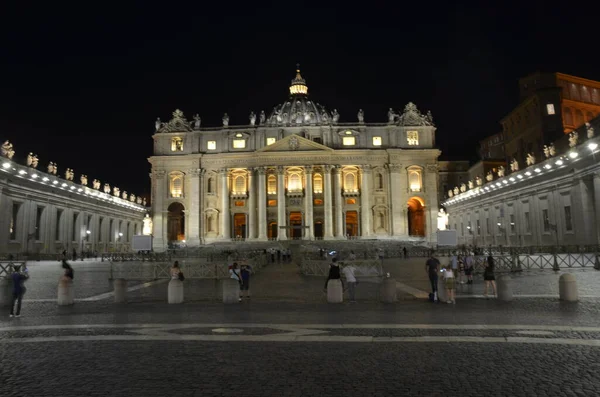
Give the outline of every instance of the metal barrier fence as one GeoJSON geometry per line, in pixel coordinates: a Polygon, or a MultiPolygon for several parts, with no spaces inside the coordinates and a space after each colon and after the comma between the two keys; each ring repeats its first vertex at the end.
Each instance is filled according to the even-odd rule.
{"type": "MultiPolygon", "coordinates": [[[[352,265],[355,269],[355,276],[363,279],[366,278],[376,278],[380,280],[384,275],[381,261],[377,260],[356,260],[352,261],[343,261],[341,266],[348,265],[352,265]]],[[[326,277],[329,273],[330,262],[325,260],[302,260],[300,264],[301,273],[308,276],[319,276],[326,277]]]]}
{"type": "MultiPolygon", "coordinates": [[[[513,255],[481,255],[473,256],[474,261],[473,264],[475,273],[483,272],[486,265],[488,256],[490,256],[494,259],[495,271],[500,272],[517,272],[525,270],[548,269],[554,270],[567,269],[592,268],[600,271],[600,255],[593,253],[567,253],[563,254],[533,254],[513,255]]],[[[443,266],[449,265],[449,259],[443,258],[441,260],[443,266]]]]}
{"type": "Polygon", "coordinates": [[[12,274],[14,272],[14,268],[17,266],[25,266],[26,261],[0,261],[0,278],[9,278],[12,274]]]}
{"type": "Polygon", "coordinates": [[[103,253],[101,256],[101,261],[111,261],[122,262],[131,261],[154,262],[162,262],[171,260],[171,255],[164,253],[103,253]]]}
{"type": "MultiPolygon", "coordinates": [[[[110,279],[115,279],[120,278],[130,280],[148,280],[167,279],[171,278],[172,262],[114,262],[110,261],[110,279]]],[[[222,279],[230,277],[228,264],[224,262],[188,263],[183,259],[180,263],[180,268],[186,279],[222,279]]],[[[258,273],[267,263],[264,255],[251,258],[237,260],[240,265],[247,264],[251,266],[253,273],[258,273]]]]}

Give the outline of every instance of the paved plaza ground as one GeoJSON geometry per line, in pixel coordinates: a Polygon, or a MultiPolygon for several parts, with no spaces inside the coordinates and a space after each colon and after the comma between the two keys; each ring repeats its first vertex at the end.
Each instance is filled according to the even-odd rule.
{"type": "Polygon", "coordinates": [[[383,267],[397,279],[401,298],[397,304],[379,304],[377,284],[359,283],[358,303],[327,304],[322,290],[324,279],[301,276],[295,264],[272,264],[255,276],[251,283],[253,299],[229,306],[219,302],[219,283],[212,280],[185,280],[186,303],[179,305],[166,304],[166,282],[131,282],[127,304],[113,304],[108,262],[78,262],[74,264],[77,302],[71,307],[56,306],[56,283],[62,272],[58,262],[36,262],[29,264],[31,277],[21,318],[0,317],[0,396],[399,396],[596,396],[600,387],[600,272],[592,269],[575,270],[582,299],[577,304],[558,301],[558,275],[549,270],[512,275],[516,298],[512,303],[481,299],[482,281],[463,292],[456,305],[430,303],[415,296],[429,288],[422,258],[404,260],[386,260],[383,267]]]}

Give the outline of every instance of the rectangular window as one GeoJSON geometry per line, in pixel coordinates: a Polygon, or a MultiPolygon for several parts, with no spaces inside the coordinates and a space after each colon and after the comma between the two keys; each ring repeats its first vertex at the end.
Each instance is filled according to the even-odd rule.
{"type": "Polygon", "coordinates": [[[356,203],[356,199],[351,198],[346,200],[346,204],[351,205],[357,204],[356,203]]]}
{"type": "Polygon", "coordinates": [[[237,207],[241,207],[245,206],[245,202],[243,201],[235,201],[235,206],[237,207]]]}
{"type": "Polygon", "coordinates": [[[56,219],[55,230],[54,237],[55,241],[57,241],[61,240],[60,232],[61,224],[62,220],[63,210],[59,209],[57,210],[56,219]]]}
{"type": "Polygon", "coordinates": [[[44,209],[43,207],[37,207],[36,211],[35,236],[35,240],[38,241],[41,239],[41,234],[42,226],[41,228],[42,217],[44,209]]]}
{"type": "Polygon", "coordinates": [[[353,136],[347,136],[343,137],[343,145],[346,146],[354,146],[356,141],[355,137],[353,136]]]}
{"type": "Polygon", "coordinates": [[[510,214],[510,227],[511,233],[515,233],[516,229],[515,221],[515,217],[514,214],[510,214]]]}
{"type": "Polygon", "coordinates": [[[17,220],[18,214],[20,207],[20,203],[13,203],[11,218],[10,228],[9,233],[10,231],[10,240],[16,240],[17,236],[17,220]]]}
{"type": "Polygon", "coordinates": [[[183,139],[179,137],[173,137],[171,141],[171,150],[174,151],[183,151],[183,139]]]}
{"type": "Polygon", "coordinates": [[[546,105],[547,110],[547,114],[550,115],[554,115],[555,113],[555,111],[554,104],[550,104],[550,103],[546,105]]]}
{"type": "Polygon", "coordinates": [[[246,140],[244,139],[237,139],[233,140],[233,148],[236,149],[242,149],[246,147],[246,140]]]}
{"type": "Polygon", "coordinates": [[[276,207],[277,205],[277,200],[268,200],[268,206],[271,207],[276,207]]]}
{"type": "Polygon", "coordinates": [[[314,199],[314,205],[317,206],[322,206],[323,204],[323,200],[321,199],[314,199]]]}
{"type": "Polygon", "coordinates": [[[543,210],[542,211],[543,227],[543,231],[545,232],[549,232],[550,231],[550,227],[548,210],[546,209],[545,209],[543,210]]]}
{"type": "Polygon", "coordinates": [[[418,131],[407,131],[407,141],[408,145],[419,145],[419,140],[418,131]]]}
{"type": "Polygon", "coordinates": [[[216,150],[216,141],[208,141],[207,144],[207,150],[216,150]]]}
{"type": "Polygon", "coordinates": [[[570,206],[566,206],[564,207],[565,221],[565,227],[567,231],[572,231],[573,229],[572,225],[571,208],[570,206]]]}
{"type": "Polygon", "coordinates": [[[531,232],[530,221],[530,213],[528,212],[524,212],[525,231],[526,232],[528,233],[531,232]]]}
{"type": "Polygon", "coordinates": [[[266,145],[268,146],[274,144],[276,142],[276,138],[274,137],[270,137],[266,138],[266,145]]]}
{"type": "Polygon", "coordinates": [[[382,144],[382,138],[378,136],[377,137],[373,137],[372,142],[373,142],[373,146],[381,146],[382,144]]]}

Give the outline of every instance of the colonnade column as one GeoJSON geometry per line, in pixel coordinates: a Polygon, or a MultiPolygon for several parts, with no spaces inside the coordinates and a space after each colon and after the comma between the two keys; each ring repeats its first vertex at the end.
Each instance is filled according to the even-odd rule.
{"type": "Polygon", "coordinates": [[[231,224],[230,217],[229,199],[228,176],[228,170],[225,168],[219,170],[220,182],[220,198],[221,204],[220,229],[221,235],[223,239],[230,239],[230,228],[231,224]]]}
{"type": "Polygon", "coordinates": [[[437,217],[439,209],[438,194],[439,183],[438,182],[438,165],[437,164],[427,164],[425,171],[425,189],[427,200],[425,207],[427,217],[425,229],[429,243],[437,244],[437,217]]]}
{"type": "Polygon", "coordinates": [[[267,240],[267,235],[266,202],[266,167],[257,167],[258,181],[258,240],[267,240]]]}
{"type": "MultiPolygon", "coordinates": [[[[162,251],[166,249],[167,243],[166,229],[165,225],[167,218],[167,208],[164,208],[165,188],[165,178],[166,172],[163,170],[157,170],[152,172],[152,198],[153,220],[153,248],[158,251],[162,251]]],[[[69,226],[73,218],[72,211],[65,211],[64,216],[68,217],[66,220],[65,225],[69,226]]],[[[69,229],[65,228],[67,239],[70,242],[72,240],[69,229]]],[[[98,234],[98,240],[99,242],[102,231],[102,224],[99,223],[98,234]]],[[[69,242],[69,248],[72,246],[69,242]]]]}
{"type": "Polygon", "coordinates": [[[338,166],[336,166],[333,171],[335,184],[333,194],[334,194],[335,214],[336,214],[335,218],[336,230],[335,234],[336,238],[345,238],[344,222],[343,211],[342,188],[343,190],[342,181],[342,177],[341,168],[338,166]]]}
{"type": "Polygon", "coordinates": [[[593,177],[594,201],[595,222],[596,236],[596,241],[600,244],[600,173],[594,173],[593,177]]]}
{"type": "Polygon", "coordinates": [[[286,225],[287,227],[286,213],[285,190],[285,185],[284,181],[285,175],[285,168],[282,166],[277,166],[277,195],[278,217],[278,240],[287,240],[287,232],[286,225]]]}
{"type": "Polygon", "coordinates": [[[305,201],[304,226],[306,226],[305,230],[304,239],[309,240],[314,240],[314,229],[313,224],[314,220],[313,209],[313,186],[312,182],[313,172],[312,166],[305,166],[305,175],[306,179],[305,186],[305,201]]]}
{"type": "Polygon", "coordinates": [[[406,226],[407,222],[405,221],[407,204],[405,200],[403,200],[406,194],[403,194],[403,187],[405,192],[407,188],[407,183],[403,184],[401,179],[402,169],[402,164],[388,164],[387,167],[390,173],[390,192],[389,201],[391,209],[390,214],[392,221],[392,229],[389,235],[400,236],[406,233],[407,235],[406,226]]]}
{"type": "Polygon", "coordinates": [[[370,165],[362,165],[361,174],[360,207],[361,205],[361,234],[363,237],[370,236],[372,228],[371,223],[371,212],[370,197],[371,187],[372,171],[370,165]]]}
{"type": "Polygon", "coordinates": [[[188,174],[189,176],[189,193],[190,203],[189,212],[186,212],[188,223],[186,229],[186,236],[189,246],[199,246],[200,242],[200,210],[199,203],[201,194],[200,191],[200,181],[201,169],[190,169],[188,174]]]}
{"type": "Polygon", "coordinates": [[[249,213],[248,218],[248,239],[256,239],[256,219],[257,215],[256,200],[256,194],[254,184],[253,170],[251,167],[248,171],[248,209],[249,213]]]}
{"type": "Polygon", "coordinates": [[[323,194],[324,204],[324,239],[333,239],[333,228],[332,205],[332,192],[331,173],[333,166],[329,165],[326,165],[323,167],[324,171],[324,190],[323,194]]]}

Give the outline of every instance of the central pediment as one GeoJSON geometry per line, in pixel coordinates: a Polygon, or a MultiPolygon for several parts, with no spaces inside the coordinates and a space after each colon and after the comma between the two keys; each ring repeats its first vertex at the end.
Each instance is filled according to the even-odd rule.
{"type": "Polygon", "coordinates": [[[333,152],[334,150],[328,147],[297,135],[293,134],[282,139],[270,145],[257,150],[257,152],[284,152],[307,151],[316,151],[333,152]]]}

